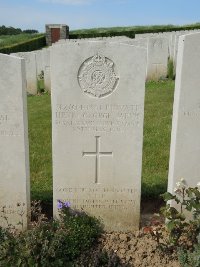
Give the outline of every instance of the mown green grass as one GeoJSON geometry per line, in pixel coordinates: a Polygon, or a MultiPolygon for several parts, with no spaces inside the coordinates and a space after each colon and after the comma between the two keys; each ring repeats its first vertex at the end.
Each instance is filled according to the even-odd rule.
{"type": "Polygon", "coordinates": [[[0,35],[0,48],[7,46],[13,45],[16,44],[21,43],[39,36],[44,35],[42,34],[28,34],[22,33],[24,34],[12,35],[0,35]]]}
{"type": "MultiPolygon", "coordinates": [[[[158,197],[159,194],[165,192],[167,185],[169,154],[173,99],[174,83],[173,81],[165,81],[161,82],[150,82],[146,85],[145,108],[144,131],[143,160],[142,183],[142,198],[153,198],[158,197]]],[[[47,201],[52,200],[52,177],[51,124],[51,114],[50,95],[44,94],[46,95],[28,97],[29,130],[30,152],[31,184],[32,199],[41,199],[47,201]]]]}
{"type": "Polygon", "coordinates": [[[171,81],[163,82],[149,82],[146,87],[145,104],[144,132],[143,151],[143,160],[142,183],[142,197],[147,198],[152,198],[157,197],[161,193],[165,192],[167,188],[168,167],[169,161],[169,153],[171,134],[172,113],[174,92],[174,83],[175,82],[171,81]]]}
{"type": "Polygon", "coordinates": [[[30,161],[31,183],[31,191],[33,199],[39,199],[48,201],[52,199],[52,159],[51,126],[51,102],[50,95],[46,94],[41,96],[29,96],[27,104],[28,104],[29,133],[29,139],[30,161]]]}

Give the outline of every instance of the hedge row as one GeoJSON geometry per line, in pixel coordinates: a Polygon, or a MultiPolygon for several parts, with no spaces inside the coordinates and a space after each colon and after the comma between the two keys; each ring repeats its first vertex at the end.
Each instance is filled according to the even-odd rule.
{"type": "Polygon", "coordinates": [[[9,46],[6,46],[2,48],[0,48],[0,53],[8,54],[12,53],[21,52],[26,52],[36,50],[41,48],[45,46],[46,46],[46,40],[45,36],[39,36],[41,37],[34,38],[25,42],[24,42],[9,46]]]}
{"type": "Polygon", "coordinates": [[[129,30],[116,31],[114,30],[109,30],[105,32],[92,31],[87,33],[75,33],[71,32],[69,35],[69,38],[72,39],[91,38],[102,37],[106,37],[123,36],[121,35],[126,36],[130,38],[135,38],[135,34],[154,33],[167,32],[178,31],[187,30],[191,30],[200,29],[200,25],[198,24],[199,25],[183,26],[153,26],[147,27],[149,26],[143,27],[139,27],[135,29],[129,30]]]}
{"type": "Polygon", "coordinates": [[[109,37],[120,36],[124,35],[122,36],[127,36],[131,38],[135,38],[135,32],[133,31],[110,31],[106,32],[99,32],[85,33],[81,33],[77,34],[71,33],[69,35],[69,39],[75,39],[88,38],[105,37],[109,37]]]}
{"type": "MultiPolygon", "coordinates": [[[[91,38],[102,37],[126,36],[130,38],[135,38],[135,34],[152,33],[169,32],[174,31],[189,30],[200,29],[200,24],[196,24],[198,25],[178,26],[169,25],[163,26],[139,26],[134,29],[128,30],[117,30],[111,29],[105,32],[99,32],[98,29],[94,30],[90,30],[90,32],[82,33],[76,33],[70,32],[69,37],[71,39],[91,38]]],[[[24,42],[13,45],[0,48],[0,53],[11,54],[9,53],[24,52],[31,51],[39,49],[45,46],[46,46],[46,40],[45,35],[38,37],[24,42]]]]}

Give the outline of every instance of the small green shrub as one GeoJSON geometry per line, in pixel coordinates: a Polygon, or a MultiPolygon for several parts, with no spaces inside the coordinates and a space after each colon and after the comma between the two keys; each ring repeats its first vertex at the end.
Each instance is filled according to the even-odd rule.
{"type": "Polygon", "coordinates": [[[174,64],[172,59],[169,59],[168,61],[167,76],[169,79],[174,80],[175,79],[174,70],[174,64]]]}
{"type": "Polygon", "coordinates": [[[32,229],[22,232],[9,232],[9,229],[7,230],[0,229],[0,266],[12,267],[14,266],[18,267],[35,266],[33,267],[69,266],[66,264],[71,262],[92,245],[93,243],[100,234],[102,229],[99,221],[83,212],[78,212],[71,209],[67,206],[63,206],[60,210],[60,220],[55,220],[47,221],[45,217],[43,216],[34,215],[36,221],[32,229]]]}
{"type": "Polygon", "coordinates": [[[194,250],[192,252],[188,250],[189,251],[181,250],[180,249],[179,256],[179,261],[182,267],[200,267],[200,244],[194,246],[194,250]]]}
{"type": "Polygon", "coordinates": [[[40,71],[42,72],[38,75],[37,84],[37,91],[40,95],[41,94],[45,92],[44,79],[44,71],[40,71]]]}
{"type": "Polygon", "coordinates": [[[169,242],[175,246],[179,246],[184,249],[191,248],[198,243],[198,237],[200,233],[200,183],[197,184],[197,187],[192,188],[187,186],[185,181],[182,177],[181,181],[176,183],[177,187],[174,190],[175,194],[174,195],[168,192],[162,195],[166,202],[170,201],[174,201],[178,205],[177,209],[169,204],[167,204],[165,208],[162,209],[162,214],[166,217],[167,221],[166,225],[169,232],[169,242]],[[189,212],[191,219],[187,219],[185,215],[185,211],[189,212]]]}
{"type": "Polygon", "coordinates": [[[200,267],[200,245],[199,241],[200,237],[200,181],[196,187],[188,187],[186,182],[182,177],[179,182],[175,183],[177,187],[174,190],[174,194],[167,192],[161,195],[166,203],[166,207],[162,208],[161,212],[164,216],[166,220],[166,228],[160,227],[156,229],[151,231],[152,237],[158,242],[158,247],[166,252],[178,252],[179,256],[179,260],[182,267],[200,267]],[[167,238],[163,233],[167,227],[168,233],[167,238]],[[188,213],[186,218],[186,212],[188,213]]]}
{"type": "Polygon", "coordinates": [[[9,234],[8,230],[2,227],[0,227],[0,244],[6,240],[8,235],[9,235],[9,234]]]}

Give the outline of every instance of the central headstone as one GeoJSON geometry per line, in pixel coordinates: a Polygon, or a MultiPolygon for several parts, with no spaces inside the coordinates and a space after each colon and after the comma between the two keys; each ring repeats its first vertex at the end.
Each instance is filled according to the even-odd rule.
{"type": "Polygon", "coordinates": [[[144,100],[146,65],[146,53],[144,49],[125,44],[101,42],[84,42],[79,43],[69,43],[52,47],[51,52],[52,98],[53,154],[54,200],[54,216],[58,215],[57,201],[70,201],[72,208],[85,211],[94,216],[102,218],[106,230],[128,231],[139,228],[141,183],[144,100]]]}

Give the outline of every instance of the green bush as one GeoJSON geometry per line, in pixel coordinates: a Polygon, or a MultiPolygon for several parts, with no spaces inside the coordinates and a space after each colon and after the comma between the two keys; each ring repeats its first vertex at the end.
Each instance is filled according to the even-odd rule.
{"type": "Polygon", "coordinates": [[[179,246],[183,249],[192,248],[196,244],[198,244],[198,238],[200,234],[200,183],[198,183],[196,187],[188,187],[186,182],[182,177],[179,182],[175,183],[177,187],[174,190],[175,194],[174,195],[168,192],[162,195],[165,202],[166,202],[166,206],[162,209],[162,213],[167,220],[166,226],[169,232],[169,243],[175,247],[179,246]],[[168,201],[174,201],[177,205],[177,209],[169,204],[168,201]],[[187,220],[185,213],[185,211],[189,212],[191,219],[187,220]]]}
{"type": "Polygon", "coordinates": [[[189,30],[198,29],[200,28],[200,23],[195,23],[197,24],[185,25],[181,26],[171,25],[160,25],[144,26],[124,27],[103,28],[86,29],[80,30],[70,31],[69,36],[70,39],[91,38],[102,37],[123,36],[121,35],[126,36],[131,38],[135,38],[135,34],[152,33],[168,32],[175,31],[189,30]]]}
{"type": "Polygon", "coordinates": [[[32,229],[22,232],[10,232],[7,230],[0,229],[0,266],[13,267],[13,266],[20,267],[34,266],[41,267],[69,266],[71,262],[92,245],[96,239],[100,234],[102,230],[100,223],[97,219],[93,218],[82,212],[79,212],[72,210],[68,207],[64,207],[61,209],[60,220],[55,220],[49,221],[39,218],[32,229]]]}
{"type": "Polygon", "coordinates": [[[19,28],[9,27],[5,27],[7,26],[4,25],[0,26],[0,35],[16,35],[22,33],[22,30],[19,28]]]}
{"type": "Polygon", "coordinates": [[[191,252],[192,251],[187,251],[181,250],[179,253],[179,261],[182,267],[200,267],[200,244],[194,246],[194,250],[191,252]]]}
{"type": "Polygon", "coordinates": [[[2,48],[0,48],[0,53],[8,54],[12,53],[21,52],[26,52],[36,50],[41,48],[45,46],[46,46],[46,41],[45,36],[39,36],[41,37],[34,38],[25,42],[22,42],[14,45],[8,46],[6,46],[2,48]]]}
{"type": "Polygon", "coordinates": [[[135,38],[135,32],[133,31],[109,31],[109,30],[106,32],[99,32],[83,33],[85,32],[81,33],[77,33],[79,34],[74,33],[70,33],[69,35],[69,39],[75,39],[88,38],[105,37],[123,36],[126,36],[130,38],[135,38]]]}
{"type": "Polygon", "coordinates": [[[40,71],[42,72],[37,76],[37,93],[41,94],[45,92],[44,77],[44,71],[40,71]]]}
{"type": "Polygon", "coordinates": [[[168,62],[167,75],[169,79],[174,80],[175,79],[174,70],[174,64],[172,59],[169,59],[168,62]]]}

